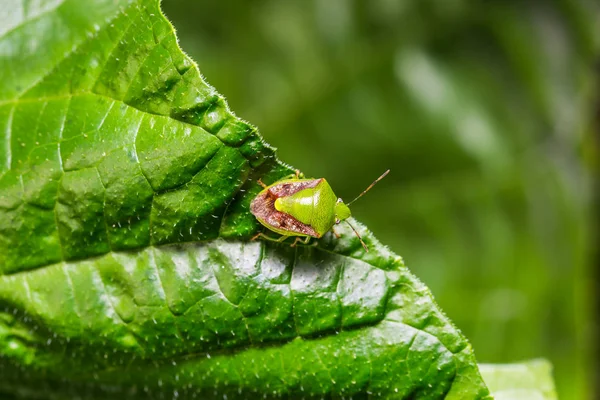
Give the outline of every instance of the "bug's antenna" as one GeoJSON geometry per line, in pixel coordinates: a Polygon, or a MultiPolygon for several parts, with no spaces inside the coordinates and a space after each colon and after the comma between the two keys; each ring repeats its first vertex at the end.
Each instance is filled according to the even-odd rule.
{"type": "Polygon", "coordinates": [[[367,252],[369,251],[367,246],[362,239],[360,235],[357,231],[348,221],[349,220],[345,220],[345,221],[351,228],[360,241],[365,251],[367,252]]]}
{"type": "Polygon", "coordinates": [[[390,169],[389,169],[386,171],[379,177],[370,185],[360,194],[353,200],[350,202],[346,204],[348,206],[357,200],[361,197],[367,192],[377,183],[387,175],[390,171],[390,169]]]}

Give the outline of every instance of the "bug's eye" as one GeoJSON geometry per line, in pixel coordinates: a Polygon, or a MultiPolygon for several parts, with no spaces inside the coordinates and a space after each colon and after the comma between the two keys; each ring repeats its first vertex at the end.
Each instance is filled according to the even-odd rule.
{"type": "Polygon", "coordinates": [[[335,224],[339,224],[341,222],[340,219],[336,218],[335,220],[335,224]]]}
{"type": "Polygon", "coordinates": [[[340,198],[338,198],[337,201],[337,203],[343,203],[343,200],[340,198]]]}

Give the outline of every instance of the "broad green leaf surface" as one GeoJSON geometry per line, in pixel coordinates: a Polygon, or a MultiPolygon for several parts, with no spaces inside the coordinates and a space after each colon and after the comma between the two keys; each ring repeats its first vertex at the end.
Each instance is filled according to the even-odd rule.
{"type": "Polygon", "coordinates": [[[494,396],[495,400],[555,400],[557,399],[552,376],[552,366],[547,360],[540,359],[514,364],[480,364],[480,370],[484,379],[494,396]]]}
{"type": "Polygon", "coordinates": [[[296,248],[247,241],[260,228],[247,206],[259,189],[256,179],[271,183],[292,171],[279,162],[252,126],[232,115],[222,97],[206,84],[194,64],[179,50],[174,33],[155,1],[73,0],[36,2],[9,0],[8,11],[0,14],[0,238],[0,392],[7,396],[55,398],[188,398],[353,397],[482,399],[489,397],[468,342],[435,305],[427,288],[411,275],[400,260],[359,226],[372,251],[366,254],[352,233],[343,229],[341,240],[326,236],[317,247],[296,248]]]}

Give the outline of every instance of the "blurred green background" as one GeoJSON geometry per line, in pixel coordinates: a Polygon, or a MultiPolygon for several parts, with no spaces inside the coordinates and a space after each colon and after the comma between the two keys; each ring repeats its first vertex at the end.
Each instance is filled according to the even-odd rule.
{"type": "Polygon", "coordinates": [[[595,399],[597,344],[595,317],[597,286],[594,259],[598,254],[596,247],[593,178],[599,164],[595,119],[597,107],[600,8],[597,1],[362,0],[252,0],[207,1],[165,0],[162,7],[177,29],[182,47],[196,60],[207,80],[226,96],[233,111],[258,127],[267,141],[278,148],[280,158],[303,171],[307,176],[326,177],[338,195],[349,201],[388,167],[393,172],[353,208],[355,217],[367,224],[381,241],[403,256],[408,266],[430,287],[440,306],[470,340],[480,362],[510,362],[536,357],[548,357],[554,365],[560,399],[595,399]]]}

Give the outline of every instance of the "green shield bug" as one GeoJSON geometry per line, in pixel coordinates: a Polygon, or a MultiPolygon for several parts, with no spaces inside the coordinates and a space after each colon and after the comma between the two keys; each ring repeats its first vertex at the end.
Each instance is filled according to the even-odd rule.
{"type": "Polygon", "coordinates": [[[261,233],[254,236],[253,240],[260,237],[273,241],[281,242],[290,237],[295,237],[292,246],[300,241],[306,245],[311,238],[320,238],[330,230],[339,238],[333,227],[343,221],[347,222],[358,238],[366,251],[369,250],[358,233],[347,220],[351,215],[349,205],[361,197],[390,172],[387,170],[352,201],[346,204],[336,196],[325,178],[315,179],[300,179],[298,170],[294,176],[276,182],[268,186],[259,181],[263,189],[251,202],[250,210],[260,223],[270,230],[282,236],[278,240],[261,233]]]}

